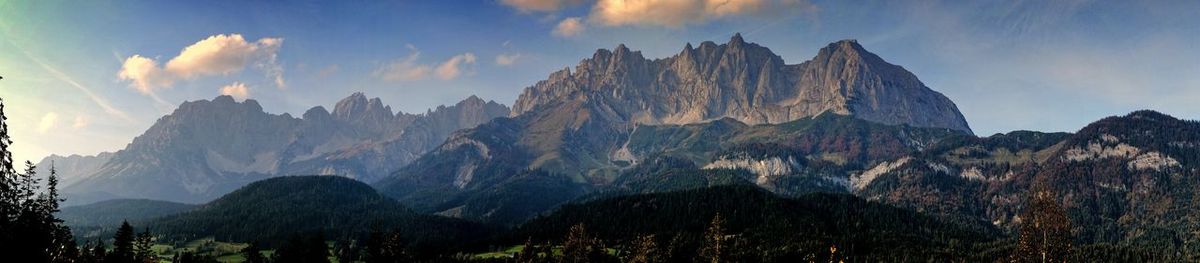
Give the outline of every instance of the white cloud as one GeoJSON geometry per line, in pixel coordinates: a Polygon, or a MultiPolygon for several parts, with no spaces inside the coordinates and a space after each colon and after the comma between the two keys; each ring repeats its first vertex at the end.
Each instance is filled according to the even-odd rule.
{"type": "Polygon", "coordinates": [[[43,134],[47,132],[56,126],[58,122],[58,114],[54,112],[48,112],[41,118],[38,124],[37,129],[38,132],[43,134]]]}
{"type": "Polygon", "coordinates": [[[80,129],[86,128],[90,123],[88,119],[83,116],[79,115],[81,116],[76,116],[72,125],[72,128],[77,130],[80,129]]]}
{"type": "Polygon", "coordinates": [[[456,78],[462,74],[464,65],[473,65],[476,61],[475,55],[471,53],[464,53],[453,57],[439,65],[436,70],[438,77],[444,80],[448,80],[456,78]]]}
{"type": "Polygon", "coordinates": [[[798,0],[600,0],[593,7],[589,17],[590,21],[607,26],[624,26],[628,25],[643,26],[660,26],[678,28],[688,24],[698,24],[717,19],[736,16],[754,16],[775,13],[782,11],[799,9],[804,10],[814,10],[814,6],[804,1],[798,0]]]}
{"type": "Polygon", "coordinates": [[[422,79],[429,75],[432,71],[432,66],[418,64],[417,61],[420,56],[420,51],[410,44],[406,46],[410,50],[410,54],[404,58],[390,63],[375,71],[375,75],[386,81],[409,81],[422,79]]]}
{"type": "Polygon", "coordinates": [[[436,66],[419,63],[420,51],[412,45],[406,45],[410,51],[410,55],[387,64],[375,71],[374,75],[385,81],[411,81],[424,79],[432,75],[436,75],[439,79],[446,80],[450,80],[458,77],[465,72],[465,67],[476,63],[476,56],[472,53],[465,53],[454,56],[436,66]]]}
{"type": "Polygon", "coordinates": [[[501,3],[515,8],[521,12],[527,13],[532,12],[550,12],[557,11],[564,8],[577,5],[583,3],[585,0],[500,0],[501,3]]]}
{"type": "Polygon", "coordinates": [[[572,37],[577,35],[583,32],[585,28],[580,17],[571,17],[562,20],[555,28],[552,33],[557,36],[564,37],[572,37]]]}
{"type": "Polygon", "coordinates": [[[495,63],[499,65],[507,66],[515,64],[522,54],[516,53],[510,53],[508,54],[501,54],[497,55],[495,59],[495,63]]]}
{"type": "Polygon", "coordinates": [[[169,60],[160,68],[156,60],[138,55],[134,55],[126,59],[121,70],[118,74],[119,79],[131,81],[131,85],[141,93],[151,95],[157,89],[168,87],[176,81],[182,79],[193,79],[198,77],[216,75],[227,75],[242,71],[248,66],[253,66],[259,69],[280,88],[284,88],[283,69],[277,62],[277,53],[283,42],[282,38],[262,38],[254,42],[248,42],[239,34],[222,35],[211,36],[186,47],[175,57],[169,60]]]}
{"type": "Polygon", "coordinates": [[[157,64],[154,60],[138,55],[133,55],[125,60],[121,70],[118,74],[119,78],[132,81],[132,86],[141,93],[148,95],[153,93],[154,89],[162,87],[169,86],[174,82],[174,78],[168,73],[159,68],[157,64]]]}
{"type": "Polygon", "coordinates": [[[233,83],[220,88],[220,95],[228,95],[240,100],[246,99],[249,95],[249,89],[244,83],[238,82],[233,83]]]}
{"type": "Polygon", "coordinates": [[[183,78],[191,78],[201,75],[229,74],[241,70],[253,62],[270,60],[278,50],[282,43],[282,39],[276,38],[263,38],[253,43],[247,42],[240,34],[216,35],[200,41],[183,49],[179,55],[167,62],[165,69],[183,78]]]}

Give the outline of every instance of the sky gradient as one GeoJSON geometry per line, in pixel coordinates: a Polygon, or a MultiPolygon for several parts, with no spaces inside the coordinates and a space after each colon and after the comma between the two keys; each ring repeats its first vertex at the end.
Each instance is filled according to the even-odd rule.
{"type": "Polygon", "coordinates": [[[571,67],[601,48],[610,49],[622,43],[652,59],[677,54],[686,43],[725,42],[735,32],[776,52],[790,65],[812,58],[820,47],[841,39],[857,39],[866,49],[915,73],[927,86],[953,99],[978,135],[1021,130],[1074,132],[1091,121],[1140,109],[1153,109],[1185,119],[1200,118],[1200,1],[921,1],[663,0],[335,1],[0,1],[0,96],[5,102],[17,160],[38,160],[47,155],[91,154],[119,150],[182,101],[208,99],[223,94],[258,100],[267,112],[299,115],[312,106],[329,106],[357,90],[382,99],[394,109],[415,114],[474,95],[510,105],[523,89],[559,69],[571,67]]]}

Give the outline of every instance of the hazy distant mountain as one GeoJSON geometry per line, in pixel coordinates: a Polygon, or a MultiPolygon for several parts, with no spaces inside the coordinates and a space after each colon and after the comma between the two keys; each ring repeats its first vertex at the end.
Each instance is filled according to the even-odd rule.
{"type": "MultiPolygon", "coordinates": [[[[279,175],[304,174],[335,174],[370,181],[399,168],[434,146],[455,130],[471,127],[508,113],[506,106],[472,97],[451,107],[442,107],[420,115],[401,113],[395,114],[377,98],[367,99],[362,93],[356,93],[337,103],[332,113],[319,106],[306,112],[302,118],[266,113],[255,100],[237,102],[230,96],[221,96],[211,101],[203,100],[184,103],[171,114],[163,117],[124,149],[110,155],[76,158],[90,160],[89,166],[71,171],[60,171],[64,178],[63,190],[72,205],[115,198],[143,198],[184,202],[204,202],[253,181],[279,175]],[[98,166],[103,157],[109,159],[98,166]]],[[[39,165],[47,167],[56,158],[48,158],[39,165]]]]}
{"type": "Polygon", "coordinates": [[[171,202],[141,199],[114,199],[86,205],[65,207],[56,215],[75,231],[79,235],[83,235],[87,229],[112,229],[117,227],[124,221],[140,221],[149,219],[183,212],[197,207],[197,205],[171,202]]]}
{"type": "Polygon", "coordinates": [[[313,158],[302,160],[296,160],[281,169],[281,174],[328,174],[347,175],[366,182],[373,182],[400,168],[441,143],[452,133],[461,129],[474,127],[480,124],[505,115],[510,110],[503,105],[472,96],[452,106],[441,106],[421,115],[412,115],[405,128],[395,130],[396,133],[378,139],[374,138],[359,141],[332,151],[324,152],[313,158]]]}
{"type": "MultiPolygon", "coordinates": [[[[830,159],[853,166],[874,160],[862,157],[866,151],[895,151],[891,154],[908,154],[951,134],[970,134],[970,130],[951,100],[924,86],[910,73],[867,52],[854,41],[833,42],[810,61],[797,65],[787,65],[769,50],[735,36],[726,44],[702,43],[698,49],[689,45],[678,55],[663,59],[649,60],[621,45],[613,51],[600,50],[573,70],[562,70],[526,89],[514,106],[512,115],[454,134],[441,146],[376,185],[385,192],[420,210],[511,223],[586,193],[609,186],[626,170],[658,152],[637,152],[641,144],[671,139],[672,133],[645,137],[634,136],[646,126],[668,126],[716,121],[729,124],[712,127],[716,129],[732,129],[729,134],[698,135],[710,152],[683,153],[703,165],[711,163],[715,153],[742,142],[727,142],[714,135],[736,135],[747,124],[777,123],[784,131],[793,121],[809,119],[823,113],[860,123],[841,127],[900,125],[901,129],[878,134],[820,129],[795,131],[798,137],[849,148],[809,149],[800,158],[830,159]],[[874,149],[868,141],[897,141],[900,148],[874,149]],[[543,194],[522,194],[533,190],[543,194]],[[832,154],[835,149],[846,152],[832,154]]],[[[814,144],[777,139],[770,129],[761,129],[761,133],[744,136],[802,146],[814,144]]],[[[874,128],[845,131],[858,132],[884,129],[874,128]]]]}
{"type": "Polygon", "coordinates": [[[61,185],[70,185],[86,178],[87,176],[94,175],[93,172],[97,170],[111,159],[114,154],[110,152],[103,152],[96,155],[72,155],[68,156],[52,155],[48,156],[38,163],[36,171],[40,175],[48,175],[52,166],[56,169],[61,185]]]}

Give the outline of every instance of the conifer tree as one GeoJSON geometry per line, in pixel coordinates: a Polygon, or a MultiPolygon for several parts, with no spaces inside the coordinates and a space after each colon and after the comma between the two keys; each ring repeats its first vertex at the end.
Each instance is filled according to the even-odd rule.
{"type": "Polygon", "coordinates": [[[135,235],[132,226],[126,221],[124,221],[115,234],[113,244],[113,250],[108,255],[105,262],[112,263],[119,263],[136,262],[135,258],[134,247],[135,235]]]}
{"type": "Polygon", "coordinates": [[[531,238],[527,238],[527,239],[522,248],[522,250],[515,255],[515,262],[520,263],[532,263],[539,262],[536,248],[533,244],[531,238]]]}
{"type": "Polygon", "coordinates": [[[9,136],[7,119],[4,115],[4,104],[0,99],[0,255],[7,259],[22,262],[71,262],[77,257],[77,248],[68,228],[53,214],[59,211],[58,202],[62,201],[57,193],[57,171],[51,167],[51,173],[48,178],[46,192],[41,192],[35,166],[30,162],[25,162],[24,172],[20,173],[16,172],[11,152],[9,151],[12,141],[9,136]]]}
{"type": "Polygon", "coordinates": [[[84,263],[98,263],[103,262],[107,255],[104,244],[101,240],[97,240],[95,243],[89,242],[85,247],[86,251],[82,252],[79,262],[84,263]]]}
{"type": "Polygon", "coordinates": [[[717,263],[726,261],[724,259],[728,253],[727,248],[726,231],[724,225],[724,221],[719,214],[714,216],[704,236],[704,243],[699,255],[704,262],[717,263]]]}
{"type": "Polygon", "coordinates": [[[569,262],[574,263],[583,262],[587,262],[587,255],[591,253],[592,245],[592,239],[587,235],[585,227],[582,223],[572,226],[569,231],[568,235],[564,241],[562,250],[563,256],[562,262],[569,262]]]}
{"type": "Polygon", "coordinates": [[[606,261],[608,257],[606,249],[599,240],[588,235],[584,224],[580,223],[571,227],[563,245],[561,262],[583,263],[586,262],[601,262],[606,261]]]}
{"type": "Polygon", "coordinates": [[[147,263],[158,262],[157,256],[153,250],[153,237],[147,227],[144,231],[138,234],[135,239],[134,246],[134,257],[137,262],[145,262],[147,263]]]}
{"type": "Polygon", "coordinates": [[[631,263],[645,263],[664,262],[664,259],[658,245],[654,235],[643,235],[634,240],[633,247],[634,249],[628,261],[631,263]]]}

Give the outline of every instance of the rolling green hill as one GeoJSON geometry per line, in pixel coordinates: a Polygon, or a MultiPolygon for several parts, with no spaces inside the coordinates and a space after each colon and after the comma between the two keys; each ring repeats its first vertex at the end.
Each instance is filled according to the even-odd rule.
{"type": "Polygon", "coordinates": [[[217,241],[258,242],[277,244],[296,234],[319,232],[332,239],[351,238],[360,238],[373,229],[398,230],[414,247],[431,248],[489,235],[489,228],[466,221],[416,213],[393,200],[377,193],[373,188],[356,180],[335,176],[289,176],[258,181],[190,211],[149,221],[147,225],[155,232],[174,240],[191,240],[213,236],[217,241]]]}

